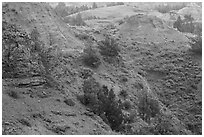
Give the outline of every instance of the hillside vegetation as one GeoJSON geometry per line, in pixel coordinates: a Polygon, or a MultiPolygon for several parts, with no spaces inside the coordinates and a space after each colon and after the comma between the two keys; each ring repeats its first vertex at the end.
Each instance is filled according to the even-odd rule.
{"type": "MultiPolygon", "coordinates": [[[[2,125],[2,135],[9,135],[128,135],[202,135],[202,34],[198,31],[187,31],[188,33],[179,30],[178,23],[173,29],[166,20],[173,21],[167,18],[163,18],[167,13],[158,13],[154,6],[161,3],[142,3],[136,4],[132,3],[111,3],[106,7],[101,7],[94,3],[88,5],[94,5],[93,8],[83,11],[73,11],[77,13],[66,16],[59,7],[55,8],[50,6],[50,3],[13,3],[4,3],[2,5],[2,125]]],[[[57,3],[67,9],[68,3],[57,3]]],[[[86,5],[80,5],[86,3],[74,3],[83,9],[86,5]]],[[[197,23],[192,21],[191,24],[197,23]]]]}

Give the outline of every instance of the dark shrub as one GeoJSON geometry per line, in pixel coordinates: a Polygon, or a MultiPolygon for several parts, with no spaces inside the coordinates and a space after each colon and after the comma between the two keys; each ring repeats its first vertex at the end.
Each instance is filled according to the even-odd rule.
{"type": "Polygon", "coordinates": [[[32,126],[31,123],[26,119],[25,118],[17,120],[23,125],[30,127],[32,126]]]}
{"type": "Polygon", "coordinates": [[[195,37],[188,37],[190,41],[189,43],[191,47],[191,51],[199,54],[202,54],[202,36],[197,36],[195,37]]]}
{"type": "Polygon", "coordinates": [[[98,94],[99,110],[99,112],[104,113],[105,113],[105,115],[109,122],[111,127],[113,130],[117,130],[120,125],[124,121],[124,117],[123,116],[121,104],[116,100],[114,92],[112,89],[110,90],[105,86],[103,86],[103,88],[101,90],[98,94]]]}
{"type": "Polygon", "coordinates": [[[120,50],[118,45],[114,39],[112,38],[106,37],[104,41],[102,41],[99,43],[99,47],[101,55],[105,56],[106,57],[115,57],[119,55],[120,50]]]}
{"type": "Polygon", "coordinates": [[[67,105],[72,106],[76,105],[75,104],[75,102],[71,99],[65,99],[64,101],[67,105]]]}
{"type": "Polygon", "coordinates": [[[66,4],[63,2],[59,2],[58,4],[54,9],[54,10],[58,16],[63,17],[69,16],[68,15],[68,13],[66,9],[66,4]]]}
{"type": "Polygon", "coordinates": [[[125,22],[122,18],[121,20],[118,20],[118,24],[120,25],[124,23],[125,22]]]}
{"type": "Polygon", "coordinates": [[[75,21],[75,25],[80,26],[84,26],[85,24],[85,22],[84,22],[80,13],[79,12],[76,16],[75,21]]]}
{"type": "Polygon", "coordinates": [[[158,101],[154,99],[147,96],[148,95],[143,95],[139,100],[138,108],[139,110],[139,114],[141,118],[147,122],[149,122],[151,117],[155,117],[156,115],[160,113],[160,107],[158,101]]]}
{"type": "Polygon", "coordinates": [[[129,95],[128,94],[126,90],[121,90],[119,95],[125,98],[129,95]]]}
{"type": "Polygon", "coordinates": [[[94,50],[91,46],[88,46],[88,47],[84,49],[84,53],[82,57],[82,60],[85,65],[92,68],[98,68],[101,63],[100,59],[96,52],[98,51],[94,50]]]}
{"type": "Polygon", "coordinates": [[[92,9],[96,9],[98,7],[96,3],[94,2],[93,1],[92,9]]]}
{"type": "Polygon", "coordinates": [[[86,79],[92,76],[93,75],[93,71],[92,70],[87,68],[83,68],[80,72],[80,77],[84,79],[86,79]]]}
{"type": "Polygon", "coordinates": [[[81,26],[85,26],[86,24],[82,18],[81,14],[79,13],[75,16],[67,17],[64,19],[64,23],[65,22],[71,25],[81,26]]]}
{"type": "Polygon", "coordinates": [[[87,40],[91,37],[90,36],[84,33],[79,33],[74,35],[79,38],[81,40],[87,40]]]}
{"type": "Polygon", "coordinates": [[[202,23],[195,23],[194,32],[194,34],[198,35],[202,35],[202,23]]]}
{"type": "Polygon", "coordinates": [[[86,105],[85,99],[84,95],[77,95],[77,99],[83,104],[86,105]]]}
{"type": "Polygon", "coordinates": [[[32,52],[35,52],[39,55],[40,59],[41,63],[42,61],[43,67],[44,67],[46,72],[49,73],[46,71],[49,71],[50,65],[50,64],[49,60],[52,56],[50,52],[51,52],[52,48],[46,47],[44,43],[40,40],[40,35],[37,29],[35,29],[37,28],[33,29],[30,35],[31,36],[31,40],[32,40],[34,44],[32,46],[32,52]]]}
{"type": "Polygon", "coordinates": [[[169,116],[166,116],[161,114],[157,116],[157,121],[154,127],[154,130],[152,132],[157,135],[172,135],[179,134],[178,132],[172,124],[172,119],[169,118],[169,116]]]}
{"type": "Polygon", "coordinates": [[[17,91],[10,90],[7,94],[11,97],[15,99],[21,98],[20,97],[17,91]]]}
{"type": "Polygon", "coordinates": [[[173,28],[177,28],[178,31],[182,31],[182,21],[180,16],[178,16],[177,20],[174,22],[173,27],[173,28]]]}
{"type": "Polygon", "coordinates": [[[91,103],[91,99],[92,100],[97,99],[95,98],[93,97],[97,97],[95,96],[97,96],[97,94],[100,90],[100,86],[98,82],[97,83],[93,77],[92,77],[88,78],[88,79],[84,81],[83,86],[84,96],[85,100],[85,104],[89,104],[91,103]]]}
{"type": "Polygon", "coordinates": [[[131,109],[131,106],[132,108],[131,102],[126,100],[126,102],[125,100],[122,104],[123,109],[127,110],[131,109]]]}

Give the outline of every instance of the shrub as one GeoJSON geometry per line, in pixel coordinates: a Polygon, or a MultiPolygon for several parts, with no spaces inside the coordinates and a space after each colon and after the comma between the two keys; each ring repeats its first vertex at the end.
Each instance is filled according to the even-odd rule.
{"type": "Polygon", "coordinates": [[[114,39],[112,38],[106,37],[105,40],[100,42],[99,44],[100,54],[106,57],[115,57],[119,55],[120,50],[118,45],[114,39]]]}
{"type": "Polygon", "coordinates": [[[131,106],[132,108],[131,102],[126,100],[126,102],[125,100],[122,104],[123,109],[127,110],[131,109],[131,106]]]}
{"type": "Polygon", "coordinates": [[[65,99],[64,102],[65,103],[70,106],[74,106],[75,104],[75,102],[71,99],[65,99]]]}
{"type": "Polygon", "coordinates": [[[198,35],[202,35],[202,23],[195,23],[194,32],[194,34],[198,35]]]}
{"type": "Polygon", "coordinates": [[[96,3],[94,2],[93,1],[92,9],[96,9],[98,7],[96,3]]]}
{"type": "Polygon", "coordinates": [[[80,13],[78,13],[75,18],[75,16],[74,16],[67,18],[64,19],[64,23],[65,22],[71,25],[81,26],[85,26],[86,24],[82,18],[80,13]]]}
{"type": "Polygon", "coordinates": [[[84,81],[83,86],[84,96],[85,100],[85,104],[90,104],[92,99],[95,95],[96,98],[98,92],[100,91],[100,87],[98,86],[100,86],[98,82],[97,83],[93,77],[91,77],[89,78],[88,79],[84,81]]]}
{"type": "Polygon", "coordinates": [[[121,90],[119,95],[123,97],[123,98],[127,98],[128,94],[126,90],[121,90]]]}
{"type": "Polygon", "coordinates": [[[87,68],[83,68],[80,72],[80,77],[84,79],[86,79],[92,76],[93,75],[93,71],[92,70],[87,68]]]}
{"type": "Polygon", "coordinates": [[[142,119],[149,123],[150,122],[150,118],[153,117],[154,117],[158,114],[160,113],[160,107],[158,101],[154,99],[147,96],[148,95],[143,95],[139,100],[138,108],[139,110],[139,114],[142,119]]]}
{"type": "Polygon", "coordinates": [[[189,43],[191,47],[191,51],[199,54],[202,54],[202,36],[199,36],[199,35],[195,37],[187,37],[191,40],[190,41],[189,43]]]}
{"type": "Polygon", "coordinates": [[[85,22],[84,22],[80,13],[79,12],[76,16],[75,21],[75,25],[80,26],[84,26],[85,24],[85,22]]]}
{"type": "Polygon", "coordinates": [[[32,125],[31,124],[27,119],[24,118],[17,120],[22,124],[26,126],[31,127],[32,125]]]}
{"type": "Polygon", "coordinates": [[[125,21],[122,19],[121,19],[117,21],[119,25],[123,24],[125,21]]]}
{"type": "Polygon", "coordinates": [[[79,33],[74,35],[79,38],[81,40],[87,40],[91,37],[90,36],[84,33],[79,33]]]}
{"type": "Polygon", "coordinates": [[[59,2],[57,6],[56,6],[54,10],[58,16],[63,17],[64,17],[68,16],[68,12],[66,10],[66,4],[63,2],[59,2]]]}
{"type": "Polygon", "coordinates": [[[17,91],[10,90],[7,94],[11,97],[15,99],[21,98],[20,97],[17,91]]]}
{"type": "Polygon", "coordinates": [[[96,52],[98,51],[94,50],[92,46],[88,46],[88,47],[84,49],[84,54],[82,56],[82,60],[85,65],[92,68],[98,68],[101,63],[100,59],[96,52]]]}
{"type": "Polygon", "coordinates": [[[171,122],[173,120],[168,116],[166,116],[161,114],[159,115],[158,115],[156,119],[157,119],[156,124],[155,122],[154,130],[152,131],[154,134],[161,135],[172,135],[179,134],[178,132],[174,127],[171,122]]]}
{"type": "MultiPolygon", "coordinates": [[[[51,52],[52,48],[48,47],[46,47],[44,43],[40,40],[40,35],[37,29],[35,28],[34,28],[31,33],[32,34],[30,34],[33,45],[32,43],[31,47],[32,45],[31,52],[38,55],[38,59],[36,59],[42,63],[41,69],[40,67],[41,70],[41,73],[45,73],[46,75],[50,74],[51,64],[49,60],[53,57],[52,53],[51,52]]],[[[38,64],[39,66],[41,65],[39,64],[38,64]]]]}

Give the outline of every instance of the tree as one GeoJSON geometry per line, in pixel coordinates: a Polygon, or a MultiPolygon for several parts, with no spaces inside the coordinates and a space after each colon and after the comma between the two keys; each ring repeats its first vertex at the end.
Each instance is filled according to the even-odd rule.
{"type": "Polygon", "coordinates": [[[191,47],[191,51],[202,55],[202,36],[200,35],[195,36],[197,37],[188,37],[189,41],[190,39],[189,43],[191,47]]]}
{"type": "Polygon", "coordinates": [[[94,9],[98,8],[97,7],[97,5],[94,1],[92,7],[94,9]]]}
{"type": "Polygon", "coordinates": [[[185,17],[184,21],[188,22],[192,22],[194,19],[191,15],[191,14],[187,15],[184,15],[184,19],[185,17]]]}
{"type": "Polygon", "coordinates": [[[182,31],[182,21],[180,16],[179,16],[176,21],[175,23],[174,21],[173,27],[178,29],[178,31],[182,31]]]}
{"type": "Polygon", "coordinates": [[[198,35],[202,35],[202,23],[196,23],[194,29],[194,34],[198,35]]]}
{"type": "Polygon", "coordinates": [[[80,13],[79,12],[76,16],[75,23],[77,24],[74,24],[78,26],[85,25],[85,22],[84,22],[80,13]]]}
{"type": "Polygon", "coordinates": [[[68,12],[67,12],[65,3],[63,2],[59,2],[57,6],[55,8],[56,13],[60,16],[63,17],[68,16],[68,12]]]}

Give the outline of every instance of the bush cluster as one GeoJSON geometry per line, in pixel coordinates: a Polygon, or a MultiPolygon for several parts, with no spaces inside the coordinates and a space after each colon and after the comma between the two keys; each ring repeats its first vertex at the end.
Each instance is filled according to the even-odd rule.
{"type": "Polygon", "coordinates": [[[202,25],[203,24],[194,22],[194,18],[190,15],[185,15],[183,21],[180,16],[179,16],[175,22],[174,22],[173,26],[175,29],[176,27],[178,31],[183,32],[193,33],[197,35],[202,35],[202,25]]]}
{"type": "Polygon", "coordinates": [[[149,97],[145,94],[140,98],[139,97],[139,101],[138,108],[140,117],[144,120],[149,123],[150,122],[150,118],[153,117],[154,117],[158,114],[160,114],[160,107],[158,101],[154,99],[149,97]]]}
{"type": "Polygon", "coordinates": [[[127,116],[123,113],[123,109],[129,109],[131,108],[131,104],[129,102],[125,102],[123,103],[119,100],[117,99],[113,89],[108,89],[108,87],[104,85],[102,86],[93,78],[92,77],[84,81],[83,87],[84,95],[84,101],[85,105],[89,106],[93,111],[95,113],[101,117],[113,130],[119,131],[122,125],[125,123],[133,122],[134,116],[136,115],[131,115],[127,116]]]}

